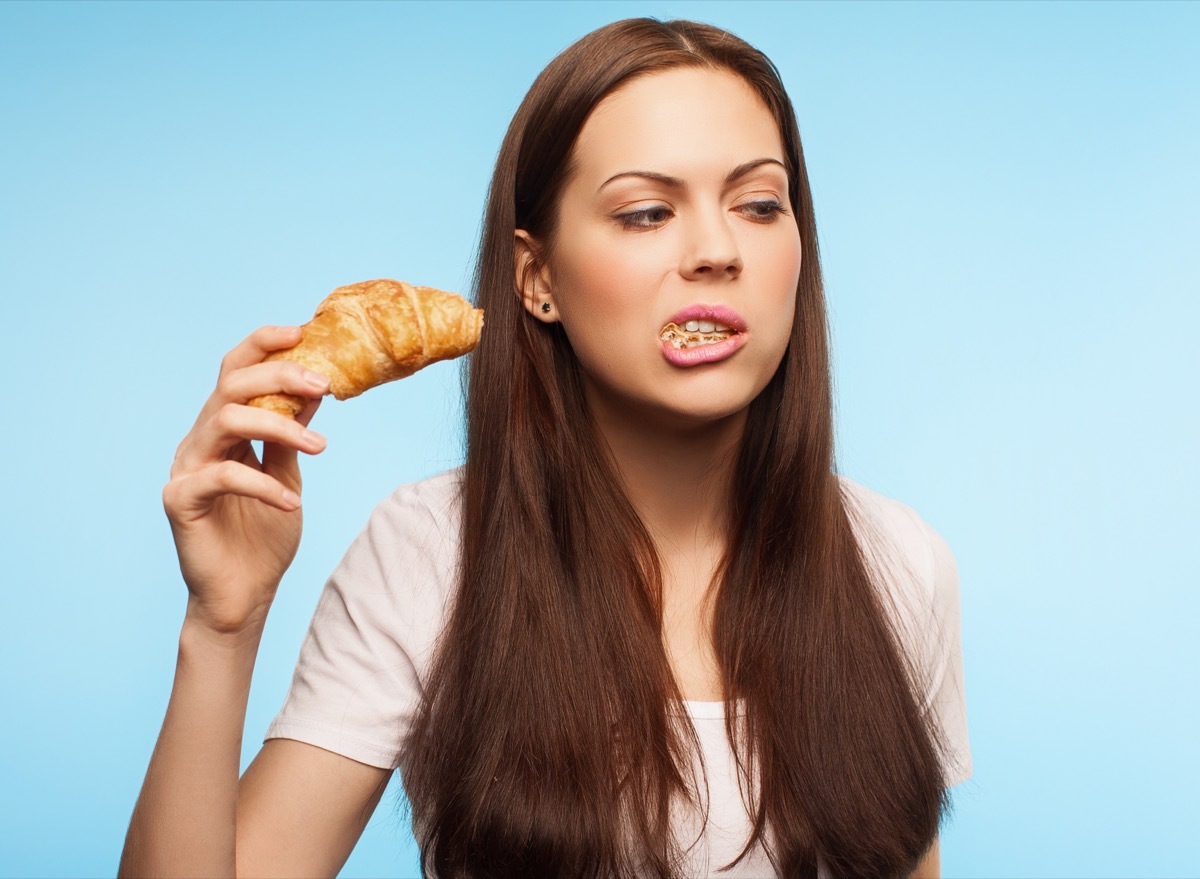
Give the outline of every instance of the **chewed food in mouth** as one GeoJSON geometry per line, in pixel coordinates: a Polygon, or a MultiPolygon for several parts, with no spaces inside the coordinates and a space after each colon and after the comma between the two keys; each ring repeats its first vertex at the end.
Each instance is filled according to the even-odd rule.
{"type": "Polygon", "coordinates": [[[668,323],[660,332],[659,339],[677,349],[683,349],[721,342],[736,334],[736,330],[717,322],[700,320],[688,320],[681,326],[674,322],[668,323]]]}

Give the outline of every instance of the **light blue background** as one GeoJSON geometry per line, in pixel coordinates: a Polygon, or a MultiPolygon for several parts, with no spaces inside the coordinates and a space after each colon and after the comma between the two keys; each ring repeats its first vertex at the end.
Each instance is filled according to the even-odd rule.
{"type": "MultiPolygon", "coordinates": [[[[1195,876],[1200,873],[1197,502],[1197,257],[1200,252],[1200,4],[841,4],[615,3],[587,4],[0,4],[0,259],[6,383],[0,442],[0,528],[4,559],[3,722],[0,726],[0,871],[9,876],[110,876],[168,696],[184,595],[159,499],[174,449],[212,386],[221,354],[261,323],[300,323],[335,285],[385,275],[461,290],[467,283],[487,179],[505,124],[536,73],[558,50],[597,25],[634,14],[701,18],[734,30],[775,58],[796,103],[815,193],[835,338],[841,466],[849,475],[913,505],[948,538],[960,562],[974,778],[958,790],[942,848],[947,877],[1195,876]]],[[[458,372],[445,364],[318,415],[330,449],[306,466],[306,536],[267,627],[249,709],[246,758],[282,701],[300,641],[323,581],[376,503],[394,487],[460,461],[458,372]]],[[[343,875],[412,874],[416,861],[394,796],[387,797],[343,875]]]]}

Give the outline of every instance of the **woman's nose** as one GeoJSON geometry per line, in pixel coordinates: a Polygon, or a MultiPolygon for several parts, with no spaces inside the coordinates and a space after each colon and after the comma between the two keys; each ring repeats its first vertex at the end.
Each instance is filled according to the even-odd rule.
{"type": "Polygon", "coordinates": [[[725,217],[695,217],[690,225],[686,249],[681,269],[684,277],[697,280],[720,276],[735,278],[740,274],[743,264],[737,242],[725,217]]]}

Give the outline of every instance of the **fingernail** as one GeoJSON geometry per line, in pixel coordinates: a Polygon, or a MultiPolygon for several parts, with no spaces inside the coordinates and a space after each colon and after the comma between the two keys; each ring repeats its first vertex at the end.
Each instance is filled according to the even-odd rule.
{"type": "Polygon", "coordinates": [[[303,375],[304,381],[316,389],[323,390],[328,388],[329,382],[325,376],[310,370],[305,370],[303,375]]]}
{"type": "Polygon", "coordinates": [[[301,434],[301,439],[306,445],[323,447],[327,440],[321,435],[309,429],[304,429],[301,434]]]}
{"type": "Polygon", "coordinates": [[[299,507],[301,504],[301,498],[296,492],[285,489],[282,495],[282,500],[287,504],[295,508],[299,507]]]}

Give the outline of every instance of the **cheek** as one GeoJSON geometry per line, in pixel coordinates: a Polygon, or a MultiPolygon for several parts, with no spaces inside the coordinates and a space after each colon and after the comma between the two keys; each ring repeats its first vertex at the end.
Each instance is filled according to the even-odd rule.
{"type": "Polygon", "coordinates": [[[803,256],[803,249],[798,230],[793,223],[790,228],[790,233],[781,245],[774,261],[782,275],[790,279],[793,290],[798,282],[803,256]]]}
{"type": "MultiPolygon", "coordinates": [[[[768,296],[771,308],[784,317],[789,317],[795,311],[795,300],[802,262],[802,246],[797,233],[772,240],[762,240],[751,257],[758,268],[757,276],[761,283],[761,288],[768,296]]],[[[751,265],[749,258],[746,265],[751,265]]]]}
{"type": "Polygon", "coordinates": [[[618,247],[604,235],[576,238],[569,251],[560,253],[560,258],[552,268],[554,291],[560,315],[569,334],[576,329],[603,324],[608,326],[627,325],[639,321],[651,300],[656,268],[661,262],[650,249],[625,246],[618,247]]]}
{"type": "Polygon", "coordinates": [[[772,341],[768,347],[777,351],[781,358],[791,338],[797,309],[797,292],[802,261],[802,247],[797,239],[784,247],[777,247],[764,264],[767,275],[764,279],[764,287],[772,292],[768,308],[776,317],[768,331],[772,341]]]}
{"type": "Polygon", "coordinates": [[[792,313],[794,314],[798,287],[803,259],[803,252],[801,243],[797,240],[788,260],[783,261],[786,267],[784,271],[785,275],[784,284],[792,313]]]}

